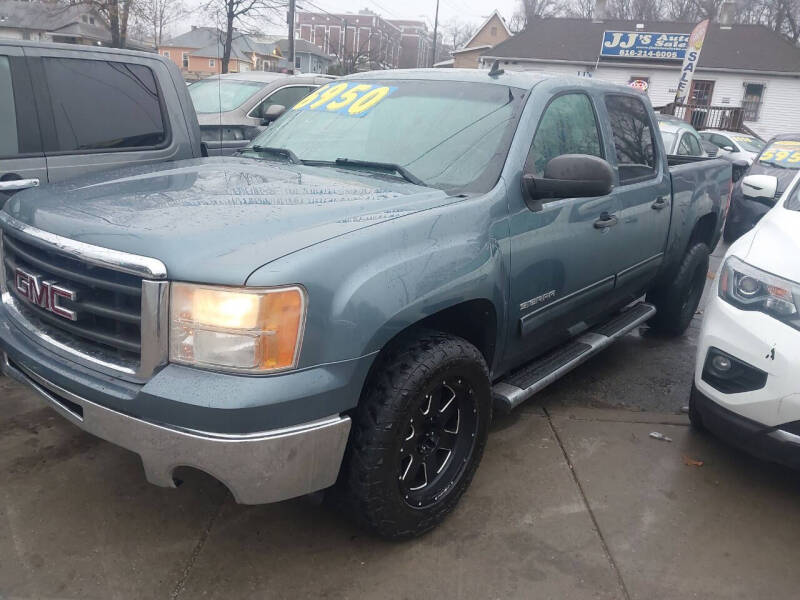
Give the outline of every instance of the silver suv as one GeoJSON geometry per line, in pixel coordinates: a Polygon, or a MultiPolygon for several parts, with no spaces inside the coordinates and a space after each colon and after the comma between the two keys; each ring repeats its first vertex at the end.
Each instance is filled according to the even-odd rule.
{"type": "Polygon", "coordinates": [[[203,140],[209,155],[229,155],[244,147],[286,109],[291,107],[318,87],[332,80],[333,76],[315,75],[290,75],[268,72],[251,71],[214,76],[192,84],[189,89],[199,120],[203,140]]]}

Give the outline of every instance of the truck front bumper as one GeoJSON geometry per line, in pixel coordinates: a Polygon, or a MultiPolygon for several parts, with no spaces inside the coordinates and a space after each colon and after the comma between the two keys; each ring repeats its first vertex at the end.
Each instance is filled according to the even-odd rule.
{"type": "Polygon", "coordinates": [[[138,454],[141,458],[148,481],[159,486],[174,487],[173,473],[177,467],[193,467],[212,475],[227,486],[237,502],[244,504],[259,504],[279,501],[313,492],[333,485],[337,477],[350,430],[350,417],[337,415],[294,426],[267,431],[243,434],[214,433],[172,427],[136,418],[103,406],[70,392],[23,365],[10,360],[7,354],[0,350],[0,368],[5,374],[30,387],[50,406],[68,420],[85,431],[138,454]]]}

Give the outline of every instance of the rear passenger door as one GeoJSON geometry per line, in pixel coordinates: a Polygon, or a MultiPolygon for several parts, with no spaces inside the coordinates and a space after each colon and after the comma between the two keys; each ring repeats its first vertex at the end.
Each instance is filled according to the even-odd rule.
{"type": "Polygon", "coordinates": [[[137,57],[131,57],[132,62],[119,62],[121,57],[109,54],[106,61],[99,52],[94,58],[82,58],[86,53],[60,51],[49,55],[47,49],[33,48],[29,52],[40,55],[28,59],[37,96],[43,100],[39,105],[44,147],[50,182],[56,182],[79,175],[131,164],[171,160],[177,153],[163,99],[163,95],[153,70],[148,65],[136,63],[137,57]]]}
{"type": "Polygon", "coordinates": [[[662,264],[669,227],[672,201],[670,177],[657,140],[658,132],[651,120],[650,113],[640,96],[611,94],[605,96],[604,106],[608,116],[605,122],[611,129],[607,138],[614,143],[609,149],[610,161],[617,172],[617,180],[614,195],[620,203],[618,235],[619,244],[614,248],[614,263],[618,265],[616,288],[618,293],[636,293],[649,282],[662,264]]]}
{"type": "Polygon", "coordinates": [[[42,152],[38,121],[28,69],[22,51],[19,47],[0,45],[0,209],[4,205],[7,199],[18,191],[47,183],[47,174],[45,158],[42,152]]]}

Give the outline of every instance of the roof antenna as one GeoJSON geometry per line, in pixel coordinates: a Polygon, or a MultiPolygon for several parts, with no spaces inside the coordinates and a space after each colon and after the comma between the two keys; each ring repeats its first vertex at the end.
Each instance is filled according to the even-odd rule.
{"type": "Polygon", "coordinates": [[[505,72],[504,69],[500,68],[500,64],[498,59],[495,59],[490,70],[488,74],[491,77],[496,77],[503,74],[505,72]]]}

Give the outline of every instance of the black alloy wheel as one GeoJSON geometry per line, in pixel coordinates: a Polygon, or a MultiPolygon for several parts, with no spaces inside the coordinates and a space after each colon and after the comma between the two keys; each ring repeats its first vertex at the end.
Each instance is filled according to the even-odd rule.
{"type": "Polygon", "coordinates": [[[424,393],[419,406],[409,420],[407,431],[401,443],[398,479],[401,492],[406,502],[414,508],[426,508],[434,503],[451,489],[463,470],[474,448],[477,428],[477,406],[473,389],[465,379],[454,374],[434,384],[424,393]]]}

